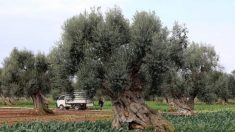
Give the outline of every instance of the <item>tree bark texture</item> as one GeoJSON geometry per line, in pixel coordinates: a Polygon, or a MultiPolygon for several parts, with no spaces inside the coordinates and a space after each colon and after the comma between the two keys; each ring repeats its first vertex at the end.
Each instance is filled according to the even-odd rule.
{"type": "Polygon", "coordinates": [[[48,108],[48,103],[47,101],[41,93],[40,91],[36,93],[37,94],[32,95],[33,105],[34,103],[34,108],[37,114],[51,114],[54,112],[48,108]]]}
{"type": "Polygon", "coordinates": [[[154,128],[155,132],[170,132],[174,131],[174,128],[171,123],[164,120],[160,113],[156,111],[152,110],[145,104],[143,94],[143,83],[141,79],[140,80],[139,72],[141,64],[142,63],[140,63],[133,67],[133,68],[130,73],[130,84],[125,90],[118,94],[112,94],[118,96],[110,96],[111,98],[114,116],[113,123],[112,121],[112,126],[113,128],[117,128],[121,127],[122,123],[128,123],[130,131],[132,129],[137,129],[154,128]]]}
{"type": "Polygon", "coordinates": [[[194,113],[193,114],[194,104],[194,98],[190,97],[182,97],[180,98],[173,98],[169,99],[169,111],[172,112],[176,112],[182,115],[193,115],[194,113]]]}
{"type": "Polygon", "coordinates": [[[127,122],[129,125],[129,129],[143,129],[151,127],[154,127],[156,132],[174,131],[173,127],[170,123],[163,119],[160,113],[154,111],[150,109],[146,106],[142,97],[141,92],[137,91],[126,91],[117,99],[112,101],[114,116],[113,122],[112,123],[112,127],[115,128],[120,128],[122,123],[127,122]]]}

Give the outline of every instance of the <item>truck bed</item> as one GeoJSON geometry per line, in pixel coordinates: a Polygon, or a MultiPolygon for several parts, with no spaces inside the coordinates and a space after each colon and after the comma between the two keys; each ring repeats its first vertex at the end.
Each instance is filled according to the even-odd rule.
{"type": "Polygon", "coordinates": [[[89,100],[84,98],[75,98],[73,99],[64,101],[66,102],[64,103],[71,104],[80,104],[78,103],[82,104],[85,103],[89,103],[89,100]]]}

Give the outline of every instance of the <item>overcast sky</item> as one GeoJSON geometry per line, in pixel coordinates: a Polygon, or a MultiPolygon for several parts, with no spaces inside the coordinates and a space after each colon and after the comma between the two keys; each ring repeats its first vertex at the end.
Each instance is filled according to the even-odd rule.
{"type": "Polygon", "coordinates": [[[176,20],[180,23],[185,23],[189,30],[189,39],[193,41],[206,43],[214,46],[220,57],[220,63],[225,67],[225,71],[229,72],[235,69],[235,1],[233,0],[0,0],[0,67],[2,65],[4,58],[8,56],[13,48],[16,47],[20,49],[25,49],[32,50],[34,53],[41,52],[48,54],[50,50],[60,38],[62,30],[61,28],[65,20],[84,11],[85,9],[89,10],[92,7],[101,7],[104,12],[116,5],[122,9],[125,16],[131,20],[136,11],[136,10],[155,11],[162,21],[163,25],[171,27],[176,20]]]}

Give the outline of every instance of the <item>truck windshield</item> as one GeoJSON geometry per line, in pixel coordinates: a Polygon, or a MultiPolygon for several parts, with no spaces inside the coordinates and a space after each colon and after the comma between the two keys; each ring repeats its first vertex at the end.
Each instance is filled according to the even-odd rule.
{"type": "Polygon", "coordinates": [[[60,96],[58,100],[64,100],[65,96],[60,96]]]}

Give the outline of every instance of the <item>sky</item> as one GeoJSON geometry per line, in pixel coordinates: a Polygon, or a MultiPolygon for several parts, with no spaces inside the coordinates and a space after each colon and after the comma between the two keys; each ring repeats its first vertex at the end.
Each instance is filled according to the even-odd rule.
{"type": "Polygon", "coordinates": [[[196,42],[209,44],[209,45],[214,46],[216,51],[220,57],[220,63],[228,73],[235,69],[235,44],[235,0],[0,0],[0,66],[1,68],[4,60],[10,53],[14,47],[21,49],[25,49],[33,51],[34,53],[41,52],[48,54],[51,49],[55,46],[56,42],[59,41],[61,36],[63,23],[72,16],[77,15],[93,7],[101,7],[102,12],[105,12],[112,7],[117,6],[121,8],[125,17],[131,20],[136,11],[155,11],[160,18],[164,26],[171,28],[175,21],[186,25],[189,31],[189,39],[196,42]]]}

